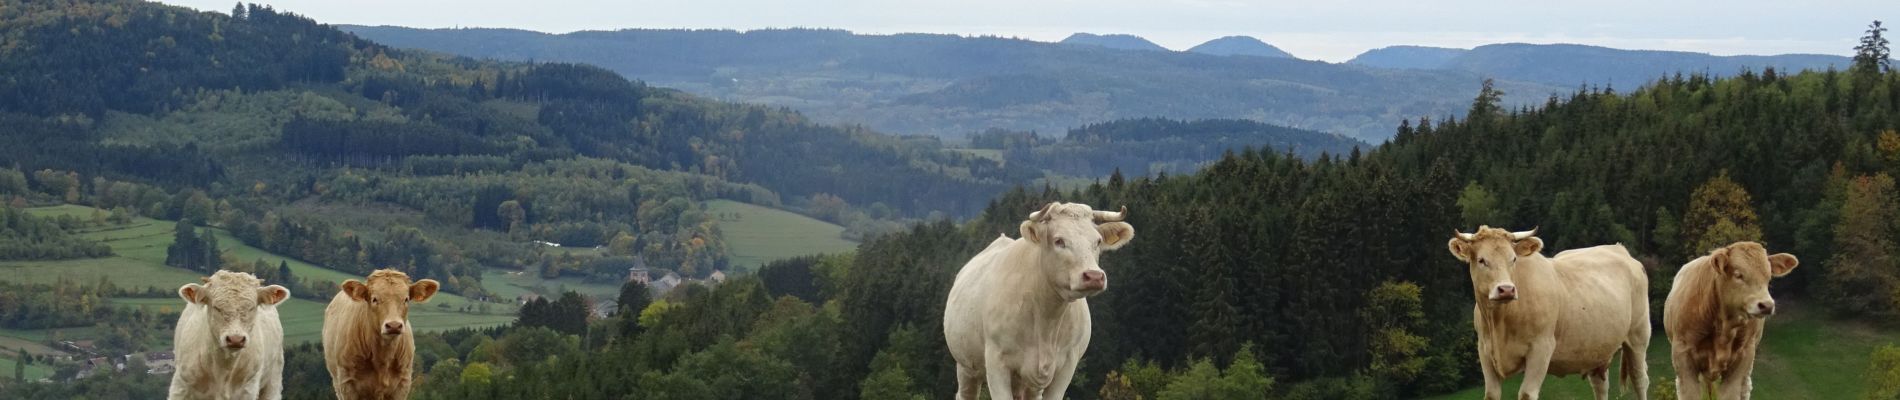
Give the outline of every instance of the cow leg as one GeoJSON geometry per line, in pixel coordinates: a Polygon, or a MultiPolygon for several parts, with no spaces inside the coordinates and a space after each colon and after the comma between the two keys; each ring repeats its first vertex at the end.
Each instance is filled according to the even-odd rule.
{"type": "Polygon", "coordinates": [[[1645,320],[1643,329],[1636,335],[1632,335],[1629,342],[1625,344],[1622,350],[1621,387],[1631,390],[1636,400],[1647,400],[1649,380],[1647,373],[1646,349],[1649,342],[1650,331],[1645,320]]]}
{"type": "Polygon", "coordinates": [[[1012,399],[1020,399],[1014,384],[1013,374],[1009,370],[1003,360],[1003,356],[1000,351],[985,349],[985,380],[989,389],[991,400],[1012,399]]]}
{"type": "Polygon", "coordinates": [[[1740,399],[1745,400],[1750,397],[1752,390],[1752,377],[1753,357],[1749,355],[1738,356],[1737,365],[1722,380],[1719,390],[1719,399],[1740,399]]]}
{"type": "Polygon", "coordinates": [[[1480,359],[1481,369],[1484,379],[1485,394],[1484,400],[1501,400],[1501,386],[1502,376],[1493,368],[1489,352],[1484,350],[1482,343],[1480,346],[1480,359]]]}
{"type": "Polygon", "coordinates": [[[1677,372],[1676,387],[1678,400],[1700,400],[1706,396],[1708,391],[1708,384],[1701,379],[1700,369],[1694,361],[1686,345],[1676,344],[1672,342],[1674,349],[1672,353],[1672,363],[1677,372]]]}
{"type": "Polygon", "coordinates": [[[1042,399],[1055,400],[1061,400],[1065,398],[1067,390],[1073,378],[1075,368],[1080,358],[1071,360],[1067,366],[1063,367],[1058,367],[1053,380],[1049,384],[1042,394],[1042,399]]]}
{"type": "Polygon", "coordinates": [[[1524,376],[1519,393],[1519,400],[1537,400],[1540,395],[1542,385],[1548,372],[1549,364],[1554,352],[1554,337],[1546,337],[1534,341],[1527,356],[1524,376]]]}
{"type": "Polygon", "coordinates": [[[1591,386],[1595,400],[1607,400],[1609,392],[1608,383],[1608,365],[1606,365],[1587,372],[1585,375],[1591,386]]]}
{"type": "Polygon", "coordinates": [[[983,377],[983,372],[976,368],[967,367],[959,362],[957,366],[958,388],[956,396],[958,400],[977,400],[982,389],[983,377]]]}

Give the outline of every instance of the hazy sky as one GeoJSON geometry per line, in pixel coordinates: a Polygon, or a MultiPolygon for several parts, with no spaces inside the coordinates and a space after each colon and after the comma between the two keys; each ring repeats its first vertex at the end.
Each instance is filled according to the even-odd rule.
{"type": "MultiPolygon", "coordinates": [[[[1809,1],[1737,0],[1714,2],[1521,0],[1517,1],[1337,0],[1266,1],[1222,0],[979,0],[949,1],[871,0],[550,0],[527,1],[473,0],[264,0],[255,2],[306,15],[324,23],[426,27],[509,27],[556,33],[627,28],[719,28],[744,29],[799,27],[843,28],[861,33],[917,32],[998,35],[1054,42],[1074,32],[1137,34],[1176,51],[1219,36],[1252,35],[1302,58],[1340,62],[1368,49],[1394,45],[1465,47],[1497,42],[1578,43],[1624,48],[1698,51],[1721,55],[1803,53],[1847,55],[1870,20],[1900,18],[1900,0],[1809,1]]],[[[231,0],[162,0],[168,3],[227,13],[235,3],[231,0]]]]}

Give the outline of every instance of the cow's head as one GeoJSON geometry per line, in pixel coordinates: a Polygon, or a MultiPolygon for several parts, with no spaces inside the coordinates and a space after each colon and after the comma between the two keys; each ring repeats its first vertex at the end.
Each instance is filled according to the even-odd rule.
{"type": "Polygon", "coordinates": [[[1122,221],[1126,214],[1126,206],[1120,212],[1094,211],[1088,205],[1076,203],[1050,203],[1041,210],[1033,213],[1019,227],[1023,238],[1038,246],[1039,259],[1037,263],[1051,285],[1055,286],[1065,299],[1074,300],[1101,292],[1107,288],[1107,274],[1097,265],[1100,251],[1118,249],[1130,241],[1135,234],[1132,225],[1122,221]]]}
{"type": "Polygon", "coordinates": [[[374,327],[384,340],[390,340],[400,336],[407,328],[407,314],[410,302],[424,302],[436,293],[439,287],[438,281],[425,279],[412,283],[407,275],[401,272],[389,269],[374,271],[367,279],[368,284],[353,279],[345,281],[341,288],[354,302],[367,303],[369,312],[365,317],[378,322],[374,327]]]}
{"type": "Polygon", "coordinates": [[[1795,256],[1785,253],[1769,255],[1763,245],[1757,242],[1743,241],[1712,251],[1708,260],[1710,269],[1717,275],[1715,291],[1721,307],[1755,317],[1765,317],[1775,313],[1775,302],[1768,290],[1769,281],[1777,277],[1785,276],[1798,266],[1799,262],[1795,256]]]}
{"type": "Polygon", "coordinates": [[[1480,301],[1508,302],[1517,299],[1520,295],[1512,277],[1519,258],[1533,255],[1541,251],[1543,242],[1535,236],[1536,228],[1523,232],[1512,232],[1482,225],[1475,233],[1454,232],[1454,237],[1448,242],[1449,250],[1456,258],[1469,264],[1469,270],[1475,296],[1480,301]]]}
{"type": "Polygon", "coordinates": [[[212,336],[213,343],[217,343],[229,353],[233,353],[246,347],[254,330],[255,318],[260,307],[275,305],[289,297],[288,289],[278,285],[260,286],[263,281],[248,273],[225,271],[218,271],[214,275],[202,279],[203,284],[186,284],[179,289],[179,296],[189,303],[206,306],[206,322],[210,326],[204,331],[212,336]]]}

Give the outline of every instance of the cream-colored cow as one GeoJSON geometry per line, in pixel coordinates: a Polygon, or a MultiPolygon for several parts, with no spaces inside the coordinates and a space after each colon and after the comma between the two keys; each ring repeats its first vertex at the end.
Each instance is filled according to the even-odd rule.
{"type": "Polygon", "coordinates": [[[1085,204],[1050,203],[1020,224],[1021,240],[999,237],[960,269],[948,298],[944,318],[945,339],[958,365],[958,399],[975,400],[986,382],[991,399],[1062,399],[1090,339],[1091,323],[1086,297],[1107,289],[1107,275],[1096,263],[1101,250],[1115,250],[1132,240],[1134,228],[1123,220],[1126,212],[1093,211],[1085,204]]]}
{"type": "Polygon", "coordinates": [[[1547,375],[1583,374],[1590,380],[1596,399],[1608,399],[1607,370],[1619,350],[1624,358],[1620,375],[1623,388],[1633,389],[1638,399],[1646,399],[1647,383],[1645,352],[1651,335],[1646,278],[1642,266],[1619,244],[1564,251],[1549,259],[1541,255],[1542,242],[1533,231],[1515,232],[1481,226],[1476,233],[1457,233],[1448,244],[1451,254],[1469,264],[1475,300],[1474,321],[1487,400],[1501,399],[1501,380],[1521,372],[1525,375],[1518,397],[1535,400],[1547,375]]]}
{"type": "Polygon", "coordinates": [[[1719,399],[1749,399],[1752,387],[1751,375],[1757,346],[1762,336],[1765,318],[1775,313],[1776,305],[1768,290],[1769,280],[1788,274],[1800,264],[1796,257],[1786,253],[1769,255],[1764,246],[1755,242],[1739,242],[1716,250],[1683,266],[1677,274],[1665,302],[1664,322],[1672,347],[1672,362],[1678,375],[1678,397],[1683,400],[1701,400],[1714,384],[1719,399]]]}
{"type": "Polygon", "coordinates": [[[187,302],[179,317],[174,336],[176,363],[168,397],[172,399],[273,400],[281,398],[283,362],[283,332],[276,306],[291,295],[287,289],[279,285],[261,286],[262,281],[249,273],[219,271],[199,284],[186,284],[179,289],[179,296],[187,302]]]}

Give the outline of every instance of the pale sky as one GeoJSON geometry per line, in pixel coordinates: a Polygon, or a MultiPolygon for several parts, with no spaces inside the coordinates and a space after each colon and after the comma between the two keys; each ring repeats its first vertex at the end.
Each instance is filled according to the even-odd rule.
{"type": "MultiPolygon", "coordinates": [[[[427,28],[470,27],[515,28],[554,33],[633,28],[717,28],[742,30],[791,27],[836,28],[875,34],[915,32],[1003,36],[1055,42],[1075,32],[1135,34],[1177,51],[1229,34],[1253,36],[1303,58],[1342,62],[1366,50],[1393,45],[1418,45],[1465,48],[1500,42],[1575,43],[1621,48],[1693,51],[1720,55],[1806,53],[1850,56],[1855,43],[1871,19],[1900,20],[1900,0],[1868,0],[1594,1],[1532,0],[1506,1],[1342,0],[1262,1],[1230,0],[978,0],[949,1],[869,0],[552,0],[523,1],[477,0],[259,0],[254,2],[309,16],[322,23],[403,26],[427,28]]],[[[228,13],[235,0],[162,0],[166,3],[228,13]]]]}

